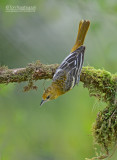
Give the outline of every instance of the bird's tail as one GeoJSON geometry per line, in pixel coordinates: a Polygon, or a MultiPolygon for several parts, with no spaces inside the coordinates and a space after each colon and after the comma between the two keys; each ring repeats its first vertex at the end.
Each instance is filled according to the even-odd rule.
{"type": "Polygon", "coordinates": [[[79,24],[79,26],[77,38],[75,44],[71,50],[71,52],[73,52],[82,45],[83,45],[86,34],[90,25],[90,21],[88,20],[81,20],[79,24]]]}

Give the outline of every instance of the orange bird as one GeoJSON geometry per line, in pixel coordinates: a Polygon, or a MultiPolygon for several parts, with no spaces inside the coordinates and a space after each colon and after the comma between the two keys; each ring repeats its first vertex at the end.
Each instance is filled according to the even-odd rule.
{"type": "Polygon", "coordinates": [[[42,98],[41,105],[46,102],[50,100],[56,99],[58,97],[63,94],[64,94],[72,89],[75,85],[79,83],[81,70],[82,70],[82,66],[84,61],[84,58],[85,46],[83,46],[84,40],[87,32],[90,25],[90,21],[88,20],[81,20],[79,24],[79,27],[77,36],[75,44],[71,50],[71,53],[65,58],[57,69],[53,77],[53,80],[51,86],[48,87],[44,92],[42,98]]]}

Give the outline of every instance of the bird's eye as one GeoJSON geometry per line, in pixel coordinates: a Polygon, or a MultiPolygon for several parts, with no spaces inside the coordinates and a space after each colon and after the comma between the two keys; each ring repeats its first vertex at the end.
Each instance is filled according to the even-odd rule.
{"type": "Polygon", "coordinates": [[[49,96],[48,95],[46,99],[49,99],[51,97],[49,96]]]}

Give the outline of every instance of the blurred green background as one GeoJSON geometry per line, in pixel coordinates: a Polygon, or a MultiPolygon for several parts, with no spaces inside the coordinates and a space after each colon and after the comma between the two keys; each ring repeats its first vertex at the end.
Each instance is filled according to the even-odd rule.
{"type": "MultiPolygon", "coordinates": [[[[0,2],[0,65],[6,65],[10,68],[24,67],[29,63],[39,60],[45,64],[60,63],[69,53],[74,44],[76,39],[79,21],[82,19],[88,19],[92,22],[85,41],[86,49],[84,66],[88,65],[93,66],[96,68],[105,69],[115,74],[117,67],[117,0],[71,0],[22,0],[24,1],[16,0],[5,0],[0,2]],[[32,13],[26,13],[6,12],[5,9],[7,5],[16,6],[16,5],[23,6],[36,6],[36,12],[32,13]]],[[[36,91],[30,91],[26,93],[23,92],[23,86],[28,83],[0,85],[0,160],[83,160],[87,157],[95,156],[95,152],[93,144],[92,131],[92,125],[96,118],[98,111],[102,109],[107,105],[98,101],[93,97],[89,97],[88,89],[84,88],[81,82],[73,90],[53,101],[46,103],[40,108],[41,97],[43,93],[44,87],[47,87],[52,81],[42,81],[35,82],[39,89],[36,91]]],[[[117,153],[115,153],[111,160],[117,160],[117,153]]]]}

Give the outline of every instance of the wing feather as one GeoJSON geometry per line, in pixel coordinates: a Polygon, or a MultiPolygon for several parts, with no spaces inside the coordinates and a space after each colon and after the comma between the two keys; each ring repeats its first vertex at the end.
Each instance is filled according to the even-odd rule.
{"type": "Polygon", "coordinates": [[[62,78],[60,77],[64,75],[62,74],[66,74],[67,78],[68,77],[66,81],[66,84],[67,82],[69,87],[70,87],[71,80],[73,83],[72,82],[71,86],[73,86],[74,88],[75,84],[78,84],[80,77],[80,75],[84,59],[84,56],[85,46],[82,46],[78,48],[78,49],[71,53],[65,58],[56,71],[53,77],[53,81],[54,81],[59,78],[62,78]]]}

